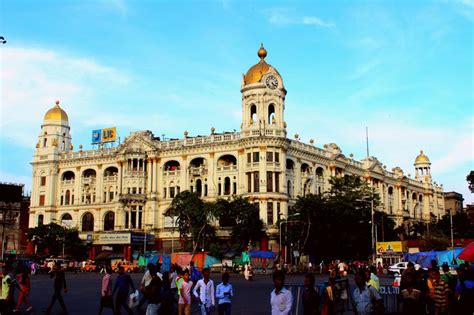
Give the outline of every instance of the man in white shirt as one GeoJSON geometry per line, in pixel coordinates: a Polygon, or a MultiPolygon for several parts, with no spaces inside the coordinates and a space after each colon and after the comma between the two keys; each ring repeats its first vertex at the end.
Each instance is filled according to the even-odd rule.
{"type": "Polygon", "coordinates": [[[233,296],[233,289],[231,284],[229,284],[229,274],[225,272],[222,276],[222,283],[219,284],[216,289],[216,297],[218,300],[218,311],[219,315],[230,315],[231,313],[231,299],[233,296]]]}
{"type": "Polygon", "coordinates": [[[275,289],[271,293],[271,297],[270,304],[271,302],[272,315],[287,315],[291,312],[292,308],[292,304],[293,300],[292,293],[285,288],[284,287],[285,274],[282,271],[276,270],[273,275],[273,280],[275,289]]]}
{"type": "Polygon", "coordinates": [[[214,309],[215,305],[214,289],[214,285],[213,281],[209,279],[210,273],[209,268],[204,268],[202,273],[203,275],[203,279],[199,280],[196,285],[193,291],[194,296],[198,299],[201,310],[201,315],[210,315],[211,311],[214,309]]]}

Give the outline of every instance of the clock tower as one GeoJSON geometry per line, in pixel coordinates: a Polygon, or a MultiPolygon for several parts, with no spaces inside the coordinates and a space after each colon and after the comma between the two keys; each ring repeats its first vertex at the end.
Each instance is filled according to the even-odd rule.
{"type": "Polygon", "coordinates": [[[253,66],[243,75],[241,92],[242,94],[242,103],[243,119],[241,127],[243,137],[265,136],[286,138],[286,123],[284,120],[284,109],[285,97],[287,92],[284,87],[282,78],[278,71],[266,62],[267,51],[262,44],[258,52],[259,62],[253,66]]]}

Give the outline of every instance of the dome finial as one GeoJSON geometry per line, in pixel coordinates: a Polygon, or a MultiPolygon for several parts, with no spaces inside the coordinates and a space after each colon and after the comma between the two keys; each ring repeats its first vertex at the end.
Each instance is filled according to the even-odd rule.
{"type": "Polygon", "coordinates": [[[267,56],[267,52],[263,45],[263,43],[261,43],[261,46],[259,50],[258,51],[258,55],[262,60],[267,56]]]}
{"type": "Polygon", "coordinates": [[[59,108],[60,101],[58,100],[55,101],[56,106],[58,106],[59,108]]]}

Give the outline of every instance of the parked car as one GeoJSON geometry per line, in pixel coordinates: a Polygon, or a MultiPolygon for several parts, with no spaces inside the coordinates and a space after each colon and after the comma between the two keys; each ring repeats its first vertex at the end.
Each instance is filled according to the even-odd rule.
{"type": "Polygon", "coordinates": [[[388,270],[389,273],[394,275],[397,276],[401,275],[403,272],[403,271],[407,269],[408,262],[399,262],[389,267],[388,270]]]}
{"type": "Polygon", "coordinates": [[[86,272],[95,272],[97,270],[97,266],[95,264],[91,263],[86,263],[81,269],[81,271],[86,272]]]}
{"type": "Polygon", "coordinates": [[[134,272],[138,272],[139,271],[139,267],[136,265],[128,261],[119,261],[112,266],[112,269],[116,272],[118,272],[119,265],[124,267],[124,271],[128,273],[134,272]]]}

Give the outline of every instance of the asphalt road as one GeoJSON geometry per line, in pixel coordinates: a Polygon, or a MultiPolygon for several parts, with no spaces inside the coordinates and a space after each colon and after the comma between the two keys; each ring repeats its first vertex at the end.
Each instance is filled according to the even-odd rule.
{"type": "MultiPolygon", "coordinates": [[[[232,314],[237,315],[251,315],[270,314],[270,304],[269,306],[270,293],[273,289],[273,285],[271,275],[256,275],[253,281],[245,281],[242,275],[232,274],[230,280],[234,288],[234,296],[232,306],[232,314]]],[[[63,296],[70,315],[88,315],[97,314],[99,307],[101,278],[104,274],[90,273],[66,273],[66,278],[68,286],[68,292],[63,296]]],[[[29,297],[33,307],[33,314],[43,314],[50,300],[53,290],[53,280],[49,279],[49,275],[39,274],[31,277],[31,292],[29,297]]],[[[287,275],[286,284],[303,284],[303,275],[287,275]]],[[[131,274],[134,283],[138,289],[142,274],[131,274]]],[[[327,280],[328,275],[316,275],[316,283],[320,283],[327,280]]],[[[220,274],[213,273],[211,276],[216,286],[220,281],[220,274]]],[[[52,313],[52,315],[61,314],[60,306],[57,303],[52,313]]],[[[102,314],[112,314],[111,309],[106,309],[102,314]]],[[[194,306],[192,314],[198,314],[196,306],[194,306]]],[[[115,273],[113,277],[114,281],[117,275],[115,273]]],[[[352,278],[350,278],[351,285],[353,283],[352,278]]],[[[213,314],[217,314],[216,310],[213,314]]]]}

